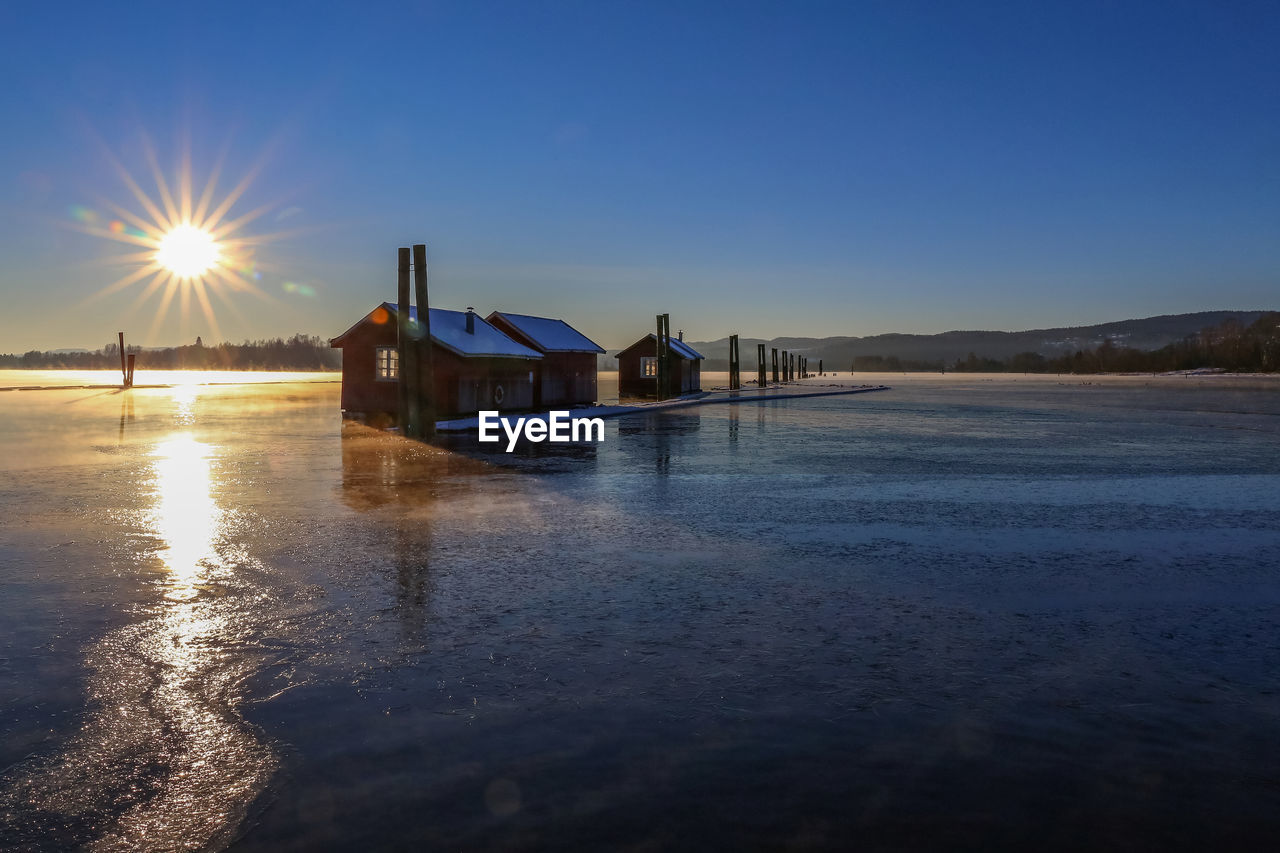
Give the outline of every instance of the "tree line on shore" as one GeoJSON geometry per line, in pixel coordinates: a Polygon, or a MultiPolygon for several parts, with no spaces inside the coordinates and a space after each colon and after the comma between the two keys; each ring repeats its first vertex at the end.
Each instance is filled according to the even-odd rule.
{"type": "MultiPolygon", "coordinates": [[[[341,353],[320,337],[296,334],[288,339],[280,338],[205,346],[199,337],[194,344],[160,349],[148,349],[126,346],[126,352],[135,353],[137,369],[269,370],[309,371],[314,370],[336,370],[341,368],[341,353]]],[[[0,354],[0,368],[79,369],[120,369],[120,350],[117,344],[111,343],[96,351],[52,352],[30,351],[23,354],[0,354]]]]}
{"type": "Polygon", "coordinates": [[[1109,339],[1096,346],[1050,358],[1036,352],[1022,352],[1005,359],[983,357],[971,352],[966,357],[953,362],[908,360],[893,356],[858,356],[852,362],[853,372],[885,371],[900,372],[925,371],[1051,373],[1156,373],[1205,369],[1217,369],[1232,372],[1280,372],[1280,312],[1269,312],[1247,326],[1235,320],[1229,320],[1156,350],[1146,351],[1120,345],[1109,339]]]}

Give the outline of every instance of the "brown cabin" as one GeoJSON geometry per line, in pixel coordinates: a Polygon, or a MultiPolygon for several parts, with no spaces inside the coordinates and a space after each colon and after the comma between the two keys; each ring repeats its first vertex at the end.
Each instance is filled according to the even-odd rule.
{"type": "Polygon", "coordinates": [[[597,401],[597,355],[606,351],[562,320],[495,311],[486,318],[487,322],[516,341],[542,354],[543,358],[535,375],[534,406],[539,409],[561,406],[589,405],[597,401]]]}
{"type": "MultiPolygon", "coordinates": [[[[619,391],[620,397],[657,397],[657,337],[653,332],[617,354],[619,391]]],[[[681,340],[671,339],[670,344],[670,358],[672,377],[672,393],[679,395],[700,391],[700,362],[705,358],[681,340]]]]}
{"type": "MultiPolygon", "coordinates": [[[[430,333],[434,371],[432,394],[437,417],[469,416],[481,410],[528,410],[534,407],[534,389],[542,354],[508,337],[471,311],[463,312],[430,308],[430,333]]],[[[397,304],[384,302],[330,343],[343,351],[342,411],[346,417],[364,417],[397,413],[399,368],[397,344],[397,304]]],[[[410,320],[417,320],[417,306],[410,308],[410,320]]]]}

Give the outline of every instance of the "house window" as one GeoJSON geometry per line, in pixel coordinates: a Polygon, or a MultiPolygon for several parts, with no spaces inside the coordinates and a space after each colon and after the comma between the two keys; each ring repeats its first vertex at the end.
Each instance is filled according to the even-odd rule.
{"type": "Polygon", "coordinates": [[[394,347],[377,347],[376,351],[375,368],[375,378],[380,381],[394,381],[398,379],[398,350],[394,347]]]}
{"type": "Polygon", "coordinates": [[[657,357],[642,357],[640,360],[641,377],[648,378],[656,378],[657,374],[657,357]]]}

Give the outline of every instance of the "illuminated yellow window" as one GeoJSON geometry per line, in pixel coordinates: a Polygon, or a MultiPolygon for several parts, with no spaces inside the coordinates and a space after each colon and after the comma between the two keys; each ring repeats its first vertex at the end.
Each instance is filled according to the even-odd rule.
{"type": "Polygon", "coordinates": [[[641,376],[647,378],[655,378],[657,375],[657,357],[641,357],[640,362],[641,376]]]}
{"type": "Polygon", "coordinates": [[[376,350],[375,371],[376,378],[381,381],[395,381],[398,377],[398,350],[393,347],[378,347],[376,350]]]}

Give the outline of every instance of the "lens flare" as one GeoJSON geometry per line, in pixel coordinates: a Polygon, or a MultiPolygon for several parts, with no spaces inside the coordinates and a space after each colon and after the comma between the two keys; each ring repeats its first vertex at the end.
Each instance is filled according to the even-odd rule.
{"type": "Polygon", "coordinates": [[[273,303],[277,299],[256,285],[262,278],[255,252],[259,245],[306,231],[247,234],[249,226],[274,208],[268,204],[238,214],[235,210],[264,163],[257,162],[241,180],[223,194],[218,191],[226,149],[215,163],[201,192],[193,184],[190,149],[182,151],[175,184],[165,178],[149,139],[143,136],[143,147],[155,186],[154,198],[104,145],[104,151],[136,204],[133,210],[107,199],[97,199],[102,212],[83,205],[72,206],[70,228],[135,247],[138,251],[117,254],[108,261],[127,267],[124,275],[85,297],[82,306],[134,286],[141,290],[128,310],[131,314],[152,298],[158,301],[155,317],[144,339],[153,339],[166,327],[166,336],[190,334],[191,308],[198,308],[207,326],[202,333],[216,341],[221,335],[212,300],[216,299],[242,323],[248,322],[235,303],[234,296],[245,293],[273,303]],[[179,306],[179,323],[176,329],[168,322],[171,307],[179,306]]]}
{"type": "Polygon", "coordinates": [[[220,249],[212,234],[205,230],[183,223],[165,233],[159,240],[155,258],[156,262],[183,280],[201,276],[216,264],[220,255],[220,249]]]}

